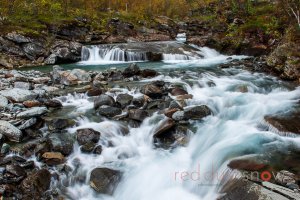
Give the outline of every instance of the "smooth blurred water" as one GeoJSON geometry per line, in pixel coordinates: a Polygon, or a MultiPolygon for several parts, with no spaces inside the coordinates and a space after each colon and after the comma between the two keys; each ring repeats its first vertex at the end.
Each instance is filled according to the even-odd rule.
{"type": "MultiPolygon", "coordinates": [[[[153,132],[157,125],[157,121],[161,120],[165,117],[157,113],[145,120],[139,128],[130,128],[128,135],[122,135],[122,123],[105,119],[94,120],[88,113],[92,112],[93,104],[86,95],[69,95],[65,98],[59,98],[65,107],[73,107],[74,111],[68,115],[77,116],[78,126],[68,130],[71,134],[75,134],[76,130],[82,128],[92,128],[102,133],[99,143],[103,148],[102,155],[85,154],[81,153],[77,142],[72,153],[68,158],[67,164],[74,170],[68,175],[64,175],[60,180],[53,183],[67,199],[86,200],[98,199],[113,200],[164,200],[168,199],[177,200],[187,199],[192,200],[211,200],[217,198],[219,190],[226,180],[231,178],[228,174],[227,164],[231,159],[247,155],[266,155],[270,146],[276,149],[300,149],[300,137],[284,137],[260,128],[264,116],[279,113],[287,113],[297,108],[300,96],[300,89],[279,80],[274,77],[258,73],[253,73],[240,69],[218,69],[218,64],[228,62],[227,56],[214,53],[201,60],[181,61],[174,63],[139,63],[140,68],[150,68],[158,70],[162,75],[141,82],[147,82],[155,80],[163,80],[167,82],[182,84],[194,98],[187,101],[188,106],[195,105],[206,105],[210,107],[214,114],[201,121],[190,121],[196,129],[195,134],[191,134],[188,146],[180,146],[168,150],[155,147],[153,143],[153,132]],[[89,174],[95,167],[107,167],[121,171],[124,175],[113,196],[98,194],[89,186],[89,174]],[[242,93],[238,88],[247,87],[248,92],[242,93]],[[75,177],[85,176],[84,181],[78,181],[75,177]],[[200,177],[195,177],[200,170],[200,177]],[[212,178],[211,173],[215,174],[212,178]]],[[[74,65],[63,66],[69,69],[77,67],[89,70],[103,70],[112,67],[123,68],[129,64],[120,64],[116,65],[96,65],[92,66],[74,65]]],[[[141,95],[134,87],[131,91],[123,87],[119,92],[109,94],[115,97],[120,93],[129,93],[136,96],[141,95]]]]}

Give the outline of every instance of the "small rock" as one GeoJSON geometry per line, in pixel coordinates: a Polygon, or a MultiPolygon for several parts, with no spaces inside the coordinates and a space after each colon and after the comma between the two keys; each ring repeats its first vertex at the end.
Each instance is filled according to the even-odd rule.
{"type": "Polygon", "coordinates": [[[42,158],[46,164],[51,165],[55,165],[62,164],[64,161],[64,156],[59,152],[45,152],[42,156],[42,158]]]}
{"type": "Polygon", "coordinates": [[[102,147],[103,146],[99,145],[97,146],[96,146],[93,152],[95,154],[96,154],[100,155],[102,152],[102,147]]]}
{"type": "Polygon", "coordinates": [[[185,100],[188,99],[192,99],[193,97],[194,96],[190,94],[186,94],[184,95],[180,95],[176,96],[176,100],[179,101],[185,100]]]}
{"type": "Polygon", "coordinates": [[[175,96],[186,95],[188,94],[188,92],[181,88],[177,87],[173,89],[172,88],[171,95],[175,96]]]}
{"type": "Polygon", "coordinates": [[[29,118],[40,116],[48,112],[47,108],[45,107],[34,107],[30,109],[22,112],[18,114],[17,115],[18,118],[28,119],[29,118]]]}
{"type": "Polygon", "coordinates": [[[125,68],[122,74],[124,77],[128,78],[134,76],[139,75],[141,71],[137,64],[135,63],[133,63],[128,66],[130,67],[125,68]]]}
{"type": "Polygon", "coordinates": [[[101,133],[92,129],[80,129],[78,130],[77,131],[77,140],[80,145],[83,145],[87,143],[93,142],[94,143],[98,143],[98,142],[100,138],[101,133]]]}
{"type": "Polygon", "coordinates": [[[23,168],[18,165],[7,165],[6,168],[6,172],[7,172],[11,174],[16,177],[24,177],[26,176],[26,172],[23,168]]]}
{"type": "Polygon", "coordinates": [[[131,109],[133,110],[129,110],[129,116],[127,116],[131,119],[136,120],[141,122],[146,118],[149,116],[148,112],[144,110],[138,109],[131,109]]]}
{"type": "Polygon", "coordinates": [[[14,89],[11,89],[0,91],[0,95],[1,95],[7,98],[8,99],[12,100],[14,102],[23,102],[28,100],[32,100],[36,98],[38,95],[32,91],[23,89],[16,88],[12,88],[14,89]]]}
{"type": "Polygon", "coordinates": [[[184,118],[188,120],[189,119],[191,119],[196,120],[201,119],[207,116],[212,114],[211,110],[206,105],[203,105],[199,106],[195,106],[187,108],[184,111],[184,118]]]}
{"type": "Polygon", "coordinates": [[[121,178],[121,175],[119,171],[114,170],[106,168],[96,168],[92,170],[90,177],[90,185],[96,192],[106,194],[112,195],[114,190],[116,187],[121,178]]]}
{"type": "Polygon", "coordinates": [[[48,126],[48,129],[51,131],[58,130],[62,130],[69,127],[73,126],[77,123],[74,120],[70,119],[63,119],[59,118],[57,119],[53,119],[47,122],[48,126]]]}
{"type": "Polygon", "coordinates": [[[48,136],[52,151],[56,152],[60,152],[64,155],[70,155],[73,149],[73,144],[74,140],[70,134],[65,132],[60,132],[62,133],[53,133],[48,136]]]}
{"type": "Polygon", "coordinates": [[[168,131],[175,126],[175,122],[172,119],[168,118],[166,119],[165,119],[159,123],[159,125],[155,128],[154,133],[154,135],[152,136],[157,137],[161,137],[164,133],[168,131]]]}
{"type": "Polygon", "coordinates": [[[132,99],[132,104],[137,107],[139,108],[143,106],[145,102],[145,100],[144,96],[138,96],[140,97],[136,97],[132,99]]]}
{"type": "Polygon", "coordinates": [[[158,74],[155,70],[149,69],[145,69],[141,71],[141,76],[144,78],[151,78],[157,76],[158,74]]]}
{"type": "Polygon", "coordinates": [[[90,153],[94,150],[95,146],[95,143],[91,142],[87,143],[81,146],[80,150],[84,153],[90,153]]]}
{"type": "Polygon", "coordinates": [[[102,115],[106,117],[113,117],[117,115],[120,115],[122,113],[122,109],[120,108],[110,106],[104,105],[100,107],[96,110],[98,111],[100,115],[102,115]]]}
{"type": "Polygon", "coordinates": [[[173,109],[167,109],[164,111],[164,115],[167,117],[172,118],[173,114],[178,111],[180,110],[176,108],[171,108],[173,109]]]}
{"type": "Polygon", "coordinates": [[[108,95],[104,94],[101,95],[94,100],[94,108],[97,109],[101,106],[105,105],[110,106],[114,106],[115,102],[114,98],[108,95]]]}
{"type": "Polygon", "coordinates": [[[181,121],[185,119],[184,116],[184,111],[179,111],[175,112],[172,116],[172,120],[173,119],[176,121],[181,121]]]}
{"type": "Polygon", "coordinates": [[[44,103],[47,107],[56,108],[61,108],[63,106],[61,102],[57,100],[49,100],[44,103]]]}
{"type": "Polygon", "coordinates": [[[1,154],[7,154],[10,150],[10,145],[6,143],[4,143],[1,148],[1,154]]]}
{"type": "Polygon", "coordinates": [[[26,120],[24,123],[17,127],[21,130],[23,130],[28,128],[36,124],[37,123],[37,119],[36,118],[33,118],[26,120]]]}
{"type": "Polygon", "coordinates": [[[119,94],[116,99],[116,102],[120,104],[122,109],[123,107],[124,109],[127,105],[131,105],[130,104],[133,99],[133,97],[131,95],[127,94],[119,94]]]}
{"type": "Polygon", "coordinates": [[[26,90],[30,90],[32,88],[30,83],[26,82],[15,82],[14,84],[14,88],[25,89],[26,90]]]}
{"type": "Polygon", "coordinates": [[[89,96],[98,96],[102,94],[102,90],[97,88],[93,88],[89,90],[88,89],[87,94],[89,96]]]}
{"type": "Polygon", "coordinates": [[[36,100],[31,100],[33,101],[27,100],[29,101],[25,101],[24,100],[23,105],[28,108],[37,107],[41,106],[41,103],[40,102],[36,100]]]}
{"type": "Polygon", "coordinates": [[[141,89],[140,92],[150,97],[155,99],[156,98],[161,98],[163,95],[163,91],[157,86],[153,84],[148,84],[144,85],[141,89]]]}
{"type": "Polygon", "coordinates": [[[1,95],[0,96],[0,108],[5,108],[8,104],[8,102],[7,98],[1,95]]]}

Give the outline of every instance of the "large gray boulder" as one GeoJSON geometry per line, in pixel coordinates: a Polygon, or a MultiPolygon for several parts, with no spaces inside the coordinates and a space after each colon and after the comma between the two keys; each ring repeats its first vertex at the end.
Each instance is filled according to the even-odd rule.
{"type": "Polygon", "coordinates": [[[18,118],[28,119],[29,118],[40,116],[48,112],[47,108],[45,107],[34,107],[30,109],[22,112],[18,114],[17,115],[18,118]]]}
{"type": "Polygon", "coordinates": [[[10,123],[6,121],[0,120],[0,134],[4,135],[5,136],[11,141],[16,142],[20,142],[22,138],[22,136],[23,136],[21,131],[13,125],[10,123]]]}
{"type": "Polygon", "coordinates": [[[116,187],[121,178],[121,173],[118,171],[107,168],[96,168],[92,170],[90,177],[90,185],[96,192],[106,194],[112,195],[114,190],[116,187]]]}
{"type": "Polygon", "coordinates": [[[29,100],[31,100],[35,99],[38,95],[32,91],[24,89],[16,88],[12,88],[14,89],[9,89],[1,91],[0,90],[0,95],[1,95],[14,102],[23,102],[29,100]]]}

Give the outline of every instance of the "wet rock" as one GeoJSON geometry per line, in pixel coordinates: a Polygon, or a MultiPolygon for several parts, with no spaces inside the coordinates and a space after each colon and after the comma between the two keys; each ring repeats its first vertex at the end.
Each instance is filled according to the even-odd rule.
{"type": "Polygon", "coordinates": [[[172,118],[173,114],[178,111],[180,110],[176,108],[171,108],[173,109],[167,109],[164,111],[164,115],[167,117],[172,118]]]}
{"type": "Polygon", "coordinates": [[[112,195],[114,190],[117,186],[117,185],[121,178],[121,173],[118,171],[106,168],[96,168],[92,170],[90,177],[90,185],[96,192],[106,194],[112,195]]]}
{"type": "Polygon", "coordinates": [[[25,101],[24,100],[23,105],[28,108],[37,107],[41,106],[41,103],[39,101],[35,100],[28,100],[30,101],[25,101]]]}
{"type": "Polygon", "coordinates": [[[172,88],[171,95],[176,96],[183,95],[187,95],[188,93],[188,92],[181,88],[177,87],[173,89],[172,88]]]}
{"type": "Polygon", "coordinates": [[[146,118],[149,116],[148,112],[144,110],[138,109],[131,109],[133,110],[129,110],[128,115],[129,113],[128,117],[131,119],[136,120],[141,122],[146,118]]]}
{"type": "Polygon", "coordinates": [[[4,143],[1,148],[1,154],[5,155],[6,154],[10,151],[10,145],[6,143],[4,143]]]}
{"type": "Polygon", "coordinates": [[[6,168],[6,172],[11,174],[12,175],[16,177],[25,177],[27,175],[26,172],[21,166],[17,165],[7,165],[6,168]]]}
{"type": "Polygon", "coordinates": [[[43,103],[48,107],[53,108],[61,108],[63,106],[61,102],[57,100],[48,100],[43,103]]]}
{"type": "Polygon", "coordinates": [[[170,102],[169,108],[172,109],[176,109],[183,110],[183,107],[176,101],[174,100],[170,102]]]}
{"type": "Polygon", "coordinates": [[[296,175],[288,171],[283,170],[279,172],[278,172],[275,178],[276,183],[281,184],[279,185],[285,186],[289,183],[296,183],[296,175]]]}
{"type": "Polygon", "coordinates": [[[64,155],[68,155],[72,152],[73,148],[73,146],[74,140],[70,134],[65,132],[60,132],[62,133],[55,133],[51,134],[48,136],[49,142],[51,146],[52,151],[56,152],[60,152],[64,155]]]}
{"type": "Polygon", "coordinates": [[[97,109],[101,106],[105,105],[110,106],[114,106],[115,102],[114,98],[108,95],[104,94],[101,95],[94,100],[94,108],[97,109]]]}
{"type": "Polygon", "coordinates": [[[11,141],[16,142],[20,142],[22,138],[23,135],[21,131],[17,128],[11,124],[9,122],[0,120],[0,133],[6,137],[11,141]]]}
{"type": "Polygon", "coordinates": [[[231,169],[245,170],[250,171],[258,171],[263,169],[267,167],[267,165],[263,163],[261,163],[252,159],[235,159],[231,161],[230,162],[228,165],[231,169]]]}
{"type": "Polygon", "coordinates": [[[267,189],[260,185],[245,179],[235,179],[230,181],[225,185],[220,193],[224,194],[225,195],[219,198],[221,200],[228,200],[239,199],[243,196],[243,200],[265,199],[274,200],[288,200],[288,198],[284,197],[284,196],[267,189]]]}
{"type": "Polygon", "coordinates": [[[140,75],[144,78],[151,78],[157,76],[158,74],[155,70],[149,69],[145,69],[141,71],[140,75]]]}
{"type": "Polygon", "coordinates": [[[7,98],[1,95],[0,96],[0,108],[5,108],[8,104],[8,102],[7,98]]]}
{"type": "Polygon", "coordinates": [[[79,131],[78,129],[76,133],[77,137],[76,135],[77,140],[80,145],[84,145],[84,144],[92,142],[94,143],[98,143],[98,142],[100,138],[101,133],[92,129],[79,129],[79,131]]]}
{"type": "Polygon", "coordinates": [[[153,84],[148,84],[144,85],[141,89],[140,92],[150,97],[155,99],[156,98],[161,98],[163,95],[163,91],[160,89],[161,88],[153,84]]]}
{"type": "Polygon", "coordinates": [[[89,96],[98,96],[102,94],[102,90],[98,88],[93,88],[89,90],[88,89],[87,94],[89,96]]]}
{"type": "Polygon", "coordinates": [[[45,163],[49,165],[58,165],[63,163],[64,161],[64,155],[63,157],[62,153],[58,152],[45,152],[44,154],[43,152],[42,158],[45,163]]]}
{"type": "Polygon", "coordinates": [[[191,119],[196,120],[201,119],[212,114],[211,110],[210,109],[210,108],[205,105],[200,105],[202,106],[195,106],[187,108],[184,111],[184,118],[187,119],[191,119]]]}
{"type": "Polygon", "coordinates": [[[110,106],[104,105],[102,106],[101,106],[96,110],[98,111],[100,115],[102,115],[106,117],[113,117],[117,115],[120,115],[122,113],[122,109],[120,108],[110,106]]]}
{"type": "Polygon", "coordinates": [[[93,152],[95,154],[96,154],[100,155],[102,152],[102,147],[103,146],[99,145],[97,146],[96,146],[93,152]]]}
{"type": "Polygon", "coordinates": [[[176,96],[176,100],[179,101],[190,99],[194,98],[192,97],[194,96],[190,94],[186,94],[184,95],[180,95],[176,96]]]}
{"type": "Polygon", "coordinates": [[[32,88],[30,83],[28,82],[14,82],[14,88],[25,89],[26,90],[30,90],[32,88]]]}
{"type": "Polygon", "coordinates": [[[141,71],[137,64],[135,63],[133,63],[128,66],[130,67],[125,68],[122,74],[123,76],[127,78],[139,75],[141,71]]]}
{"type": "Polygon", "coordinates": [[[36,118],[32,118],[27,120],[19,126],[18,125],[18,129],[23,130],[24,130],[36,124],[37,123],[37,119],[36,118]]]}
{"type": "Polygon", "coordinates": [[[173,119],[176,121],[180,121],[185,120],[184,113],[184,111],[179,111],[175,112],[172,116],[172,120],[173,119]]]}
{"type": "Polygon", "coordinates": [[[81,146],[80,149],[83,153],[90,153],[94,150],[95,146],[95,143],[91,142],[87,143],[81,146]]]}
{"type": "Polygon", "coordinates": [[[51,180],[51,175],[49,171],[45,169],[41,169],[36,172],[33,173],[23,180],[21,184],[20,183],[20,188],[23,194],[22,200],[23,199],[39,199],[42,197],[43,193],[49,189],[51,180]]]}
{"type": "Polygon", "coordinates": [[[48,112],[47,108],[45,107],[34,107],[30,109],[22,112],[18,114],[17,115],[18,118],[29,119],[27,118],[37,117],[42,115],[48,112]]]}
{"type": "Polygon", "coordinates": [[[156,137],[162,137],[164,133],[168,131],[175,126],[175,122],[172,119],[168,118],[166,119],[165,119],[159,123],[159,125],[157,127],[156,129],[155,127],[154,134],[153,136],[156,137]]]}
{"type": "Polygon", "coordinates": [[[74,126],[76,123],[75,121],[71,119],[66,119],[59,118],[55,119],[52,119],[47,122],[48,128],[51,131],[58,130],[62,130],[67,128],[70,127],[74,126]]]}
{"type": "Polygon", "coordinates": [[[285,117],[269,116],[264,117],[265,121],[280,132],[291,133],[300,134],[300,126],[299,122],[300,120],[300,116],[297,114],[289,116],[285,117]]]}
{"type": "Polygon", "coordinates": [[[122,109],[123,107],[124,109],[127,105],[131,105],[130,104],[133,99],[133,97],[131,95],[127,94],[119,94],[116,99],[116,102],[120,104],[122,109]]]}
{"type": "Polygon", "coordinates": [[[11,89],[0,91],[0,95],[1,95],[14,102],[23,102],[28,100],[32,100],[36,98],[38,95],[32,91],[23,89],[16,88],[12,88],[14,89],[11,89]]]}
{"type": "Polygon", "coordinates": [[[132,104],[137,107],[139,108],[143,106],[145,102],[145,100],[144,96],[138,96],[140,97],[136,97],[132,99],[132,104]]]}
{"type": "Polygon", "coordinates": [[[247,93],[248,92],[248,88],[247,85],[242,85],[238,87],[237,90],[239,92],[243,93],[247,93]]]}

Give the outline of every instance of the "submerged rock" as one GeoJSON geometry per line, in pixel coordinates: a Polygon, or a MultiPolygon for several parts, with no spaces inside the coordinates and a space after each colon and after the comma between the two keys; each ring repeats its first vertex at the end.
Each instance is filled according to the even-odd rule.
{"type": "Polygon", "coordinates": [[[140,75],[144,78],[151,78],[157,76],[158,74],[155,70],[149,69],[145,69],[141,71],[140,75]]]}
{"type": "Polygon", "coordinates": [[[101,133],[92,129],[81,129],[77,130],[77,132],[76,137],[79,144],[82,145],[92,142],[94,143],[98,143],[98,142],[100,138],[101,133]]]}
{"type": "Polygon", "coordinates": [[[51,175],[49,171],[45,169],[41,169],[36,172],[33,173],[23,180],[21,184],[20,183],[20,188],[23,194],[22,199],[41,199],[41,198],[45,191],[46,191],[49,189],[51,180],[51,175]]]}
{"type": "Polygon", "coordinates": [[[107,168],[96,168],[92,170],[90,177],[90,185],[96,192],[106,194],[112,195],[117,185],[121,178],[121,173],[118,171],[107,168]]]}
{"type": "Polygon", "coordinates": [[[51,131],[58,130],[62,130],[69,127],[73,126],[77,123],[74,120],[70,119],[63,119],[60,118],[56,119],[52,119],[47,122],[48,126],[48,129],[51,131]]]}
{"type": "Polygon", "coordinates": [[[105,105],[110,106],[114,106],[115,102],[114,98],[108,95],[104,94],[101,95],[94,100],[94,108],[97,109],[101,106],[105,105]]]}
{"type": "Polygon", "coordinates": [[[47,164],[50,165],[55,165],[62,164],[64,161],[64,155],[63,157],[62,153],[58,152],[45,152],[42,156],[43,161],[47,164]]]}
{"type": "Polygon", "coordinates": [[[156,127],[154,131],[154,135],[152,136],[157,137],[161,137],[164,133],[168,131],[175,126],[175,124],[174,120],[173,120],[169,118],[164,119],[166,120],[161,121],[157,127],[156,127]]]}
{"type": "Polygon", "coordinates": [[[23,135],[21,131],[13,125],[10,123],[9,122],[0,120],[0,134],[4,135],[5,136],[11,141],[16,142],[20,142],[22,138],[23,135]]]}
{"type": "Polygon", "coordinates": [[[129,110],[128,115],[129,113],[128,117],[131,119],[136,120],[141,122],[146,118],[149,116],[148,112],[144,110],[138,109],[131,109],[133,110],[129,110]]]}
{"type": "Polygon", "coordinates": [[[184,111],[184,118],[187,119],[191,119],[196,120],[201,119],[207,116],[212,114],[211,110],[210,109],[210,108],[205,105],[200,105],[202,106],[195,106],[187,108],[184,111]]]}
{"type": "Polygon", "coordinates": [[[300,118],[299,114],[289,116],[285,117],[269,116],[267,116],[264,118],[266,122],[276,129],[280,132],[291,133],[300,134],[300,118]]]}
{"type": "Polygon", "coordinates": [[[187,95],[188,93],[188,92],[181,88],[177,87],[173,89],[172,88],[171,95],[176,96],[183,95],[187,95]]]}
{"type": "Polygon", "coordinates": [[[38,95],[32,91],[24,89],[16,88],[12,88],[14,89],[9,89],[1,91],[0,90],[0,95],[1,95],[14,102],[23,102],[29,100],[31,100],[35,99],[38,95]]]}

